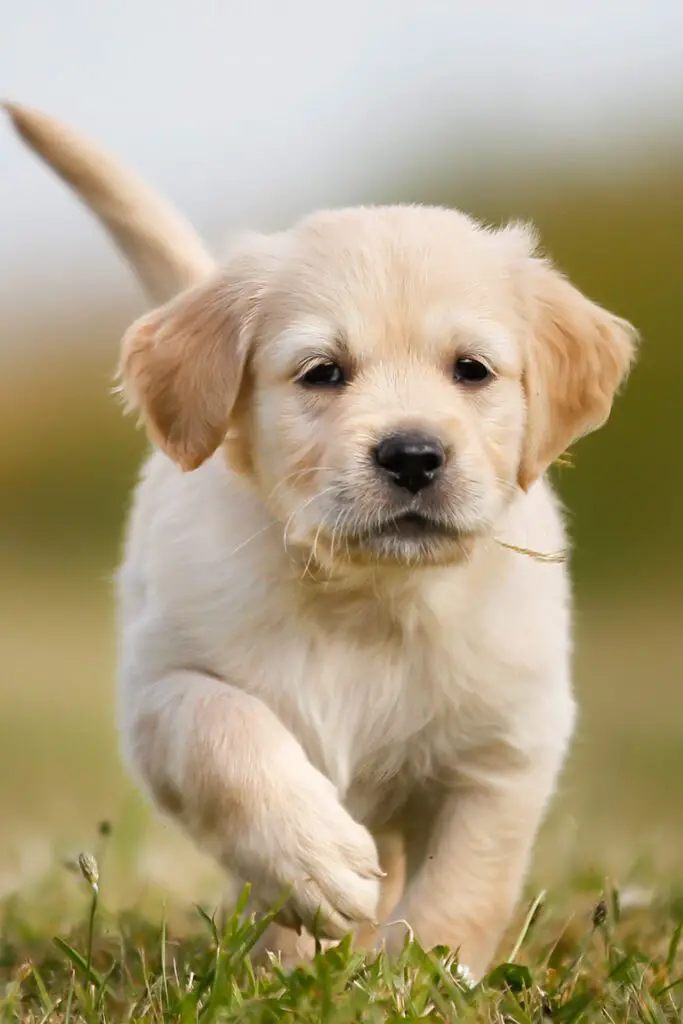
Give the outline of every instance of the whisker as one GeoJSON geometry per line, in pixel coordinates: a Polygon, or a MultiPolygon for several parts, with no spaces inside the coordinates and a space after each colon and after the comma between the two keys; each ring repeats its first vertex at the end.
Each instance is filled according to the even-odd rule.
{"type": "Polygon", "coordinates": [[[321,532],[326,522],[326,515],[324,514],[322,519],[317,528],[309,555],[302,574],[302,581],[307,575],[312,561],[317,561],[316,555],[317,549],[317,543],[321,532]]]}
{"type": "Polygon", "coordinates": [[[303,511],[311,504],[318,499],[324,496],[325,494],[335,490],[335,486],[330,486],[316,493],[301,504],[295,508],[287,520],[283,532],[283,544],[287,552],[287,539],[288,531],[294,518],[303,511]]]}
{"type": "Polygon", "coordinates": [[[280,480],[272,489],[268,495],[266,501],[269,501],[281,487],[294,478],[299,478],[312,473],[319,472],[332,472],[336,471],[332,467],[320,466],[315,466],[293,471],[280,480]]]}
{"type": "Polygon", "coordinates": [[[230,558],[232,557],[242,550],[255,539],[279,524],[274,520],[265,526],[259,529],[230,552],[227,557],[230,558]]]}
{"type": "Polygon", "coordinates": [[[331,544],[330,557],[333,562],[334,559],[334,551],[336,535],[336,532],[341,520],[344,515],[346,510],[342,508],[337,517],[333,526],[331,540],[331,544]]]}
{"type": "Polygon", "coordinates": [[[495,482],[504,489],[507,493],[512,494],[516,493],[517,489],[517,485],[516,481],[512,481],[501,478],[497,476],[495,478],[495,482]]]}

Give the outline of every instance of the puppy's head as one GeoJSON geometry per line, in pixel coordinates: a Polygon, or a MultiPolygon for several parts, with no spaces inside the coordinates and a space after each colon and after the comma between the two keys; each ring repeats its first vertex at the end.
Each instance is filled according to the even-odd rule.
{"type": "Polygon", "coordinates": [[[121,373],[130,398],[139,407],[153,439],[186,470],[196,468],[222,444],[235,470],[249,476],[274,515],[285,525],[285,541],[323,562],[446,563],[458,559],[477,537],[488,535],[520,487],[526,490],[576,438],[597,428],[607,419],[615,392],[628,371],[635,345],[635,330],[584,297],[535,252],[535,239],[526,227],[487,230],[460,213],[438,209],[401,207],[352,210],[314,215],[287,234],[247,241],[217,276],[138,321],[125,338],[121,373]]]}

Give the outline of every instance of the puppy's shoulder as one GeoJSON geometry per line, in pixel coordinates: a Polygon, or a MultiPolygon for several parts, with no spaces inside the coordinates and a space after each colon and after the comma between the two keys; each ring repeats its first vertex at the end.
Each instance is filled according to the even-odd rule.
{"type": "Polygon", "coordinates": [[[235,474],[229,470],[220,451],[193,472],[183,472],[163,453],[155,451],[144,464],[133,498],[127,526],[122,569],[123,576],[133,574],[165,590],[170,598],[175,588],[193,589],[193,580],[210,589],[214,573],[238,568],[233,554],[238,551],[252,552],[251,539],[267,528],[268,522],[265,511],[235,474]]]}

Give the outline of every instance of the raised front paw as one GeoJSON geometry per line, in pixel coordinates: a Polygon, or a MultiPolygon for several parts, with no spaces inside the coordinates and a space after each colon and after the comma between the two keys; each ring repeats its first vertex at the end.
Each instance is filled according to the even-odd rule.
{"type": "Polygon", "coordinates": [[[294,928],[304,927],[320,937],[340,938],[361,924],[374,921],[377,913],[382,873],[374,840],[368,830],[354,820],[339,801],[335,789],[327,779],[307,764],[305,773],[300,773],[292,787],[278,786],[277,803],[272,801],[252,818],[251,825],[243,835],[237,859],[241,875],[253,883],[255,902],[264,909],[272,908],[286,896],[286,901],[278,916],[278,922],[294,928]]]}

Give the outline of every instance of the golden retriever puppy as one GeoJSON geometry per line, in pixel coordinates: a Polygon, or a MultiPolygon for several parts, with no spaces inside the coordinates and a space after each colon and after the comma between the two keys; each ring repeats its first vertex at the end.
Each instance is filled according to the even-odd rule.
{"type": "Polygon", "coordinates": [[[178,216],[89,143],[40,115],[11,108],[18,129],[100,215],[162,305],[133,325],[124,337],[120,374],[125,392],[156,444],[136,492],[120,576],[120,727],[127,760],[155,804],[176,819],[235,876],[252,883],[257,908],[289,897],[262,945],[287,957],[300,954],[299,926],[333,939],[360,929],[362,941],[397,948],[407,925],[424,946],[450,945],[477,977],[485,971],[520,893],[539,824],[555,785],[573,728],[570,595],[566,565],[528,556],[562,551],[566,543],[560,511],[544,473],[571,442],[603,424],[634,355],[635,330],[581,294],[538,251],[533,231],[518,223],[493,230],[454,210],[402,206],[321,212],[276,235],[246,237],[218,267],[178,216]]]}

